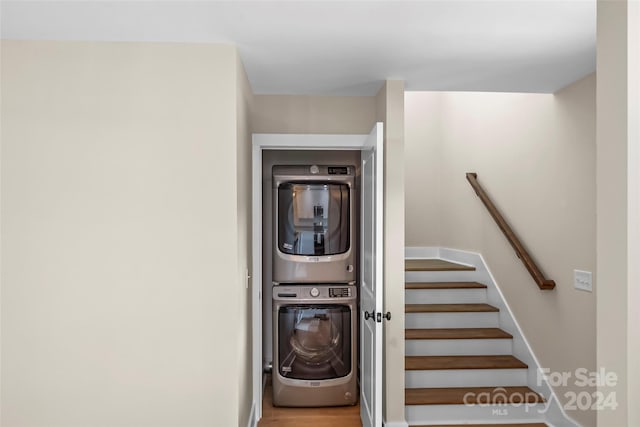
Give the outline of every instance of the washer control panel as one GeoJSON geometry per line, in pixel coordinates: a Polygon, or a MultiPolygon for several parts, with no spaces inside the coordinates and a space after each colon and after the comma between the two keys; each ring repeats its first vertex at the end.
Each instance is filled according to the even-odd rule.
{"type": "Polygon", "coordinates": [[[273,287],[273,296],[274,300],[317,300],[318,302],[332,300],[348,300],[355,299],[357,293],[355,285],[329,284],[314,284],[312,285],[302,285],[292,286],[278,285],[273,287]]]}

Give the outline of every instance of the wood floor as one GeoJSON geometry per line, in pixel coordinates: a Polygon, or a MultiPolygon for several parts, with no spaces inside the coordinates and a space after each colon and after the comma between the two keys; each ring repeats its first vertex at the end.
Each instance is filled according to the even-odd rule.
{"type": "Polygon", "coordinates": [[[268,379],[263,401],[263,409],[262,418],[257,427],[362,427],[360,416],[360,409],[359,405],[353,406],[318,408],[286,408],[274,407],[272,403],[272,391],[270,379],[268,379]]]}

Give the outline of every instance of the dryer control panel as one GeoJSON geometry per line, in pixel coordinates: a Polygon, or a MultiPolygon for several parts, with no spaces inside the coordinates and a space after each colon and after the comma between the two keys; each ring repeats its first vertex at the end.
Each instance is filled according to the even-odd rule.
{"type": "Polygon", "coordinates": [[[329,288],[329,297],[332,298],[341,298],[350,297],[351,295],[351,288],[347,287],[341,287],[339,288],[329,288]]]}

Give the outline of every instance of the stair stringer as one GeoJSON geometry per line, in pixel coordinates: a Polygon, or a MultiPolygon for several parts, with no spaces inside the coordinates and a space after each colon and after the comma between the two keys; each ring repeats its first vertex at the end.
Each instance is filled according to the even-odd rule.
{"type": "Polygon", "coordinates": [[[405,259],[414,259],[435,258],[476,267],[475,271],[406,272],[405,277],[408,282],[424,280],[427,276],[429,281],[459,281],[472,280],[485,284],[487,288],[487,303],[496,307],[500,310],[498,315],[499,327],[512,335],[513,339],[512,343],[513,355],[528,365],[527,374],[527,385],[546,399],[544,405],[535,405],[536,418],[542,420],[551,427],[580,427],[578,423],[566,414],[555,392],[546,379],[538,380],[538,374],[541,366],[530,345],[526,339],[515,317],[488,266],[480,253],[441,247],[405,247],[405,259]]]}

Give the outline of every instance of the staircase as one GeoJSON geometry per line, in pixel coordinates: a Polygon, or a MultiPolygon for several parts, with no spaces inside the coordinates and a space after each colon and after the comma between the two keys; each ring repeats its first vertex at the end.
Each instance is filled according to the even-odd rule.
{"type": "Polygon", "coordinates": [[[407,282],[405,286],[405,385],[406,418],[410,426],[485,426],[544,427],[544,398],[528,386],[528,366],[513,355],[513,336],[500,328],[500,309],[487,303],[487,286],[474,280],[475,267],[436,259],[408,259],[405,263],[407,282]]]}

